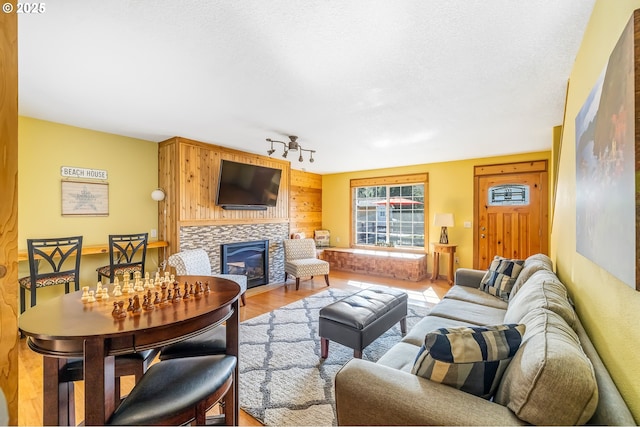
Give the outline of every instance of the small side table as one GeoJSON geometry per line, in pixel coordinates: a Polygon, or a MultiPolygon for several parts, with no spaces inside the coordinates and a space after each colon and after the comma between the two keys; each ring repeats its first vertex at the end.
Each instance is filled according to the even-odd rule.
{"type": "Polygon", "coordinates": [[[457,245],[449,244],[443,244],[436,242],[431,243],[434,249],[433,258],[433,271],[431,279],[431,282],[433,282],[438,278],[439,270],[440,254],[444,253],[449,255],[448,271],[447,280],[448,284],[452,285],[453,283],[454,274],[453,271],[455,254],[457,245]]]}

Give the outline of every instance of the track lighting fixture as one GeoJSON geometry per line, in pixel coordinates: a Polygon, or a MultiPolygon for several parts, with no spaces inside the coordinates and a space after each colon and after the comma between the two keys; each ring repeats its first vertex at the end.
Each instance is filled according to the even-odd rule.
{"type": "Polygon", "coordinates": [[[271,139],[267,137],[266,141],[271,143],[271,148],[266,152],[270,156],[276,151],[273,147],[273,142],[283,144],[284,150],[282,156],[283,158],[287,158],[288,152],[291,151],[300,151],[299,158],[298,157],[299,162],[303,162],[304,160],[302,151],[310,152],[309,160],[310,164],[314,162],[313,154],[315,153],[315,150],[305,149],[297,142],[297,136],[289,136],[289,142],[285,142],[271,139]]]}

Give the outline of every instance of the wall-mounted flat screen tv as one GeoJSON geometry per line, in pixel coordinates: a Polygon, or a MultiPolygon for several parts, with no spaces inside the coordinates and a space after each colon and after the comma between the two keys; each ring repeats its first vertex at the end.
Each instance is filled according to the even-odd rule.
{"type": "Polygon", "coordinates": [[[221,164],[216,204],[226,209],[264,209],[276,206],[282,171],[283,170],[267,167],[254,165],[226,160],[222,160],[221,164]]]}

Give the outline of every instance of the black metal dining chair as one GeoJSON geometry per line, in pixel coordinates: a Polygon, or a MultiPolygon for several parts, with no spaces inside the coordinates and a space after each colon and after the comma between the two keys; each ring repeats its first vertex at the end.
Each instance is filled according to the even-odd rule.
{"type": "Polygon", "coordinates": [[[26,308],[26,291],[30,291],[30,306],[33,307],[36,303],[36,289],[49,286],[65,284],[65,294],[70,292],[69,284],[74,281],[76,291],[79,290],[80,257],[82,248],[82,235],[73,237],[34,239],[27,239],[27,245],[29,265],[29,275],[19,279],[20,293],[20,309],[23,314],[26,308]]]}
{"type": "Polygon", "coordinates": [[[102,277],[106,277],[112,283],[115,277],[138,272],[144,277],[145,264],[148,238],[148,233],[139,233],[137,234],[131,234],[109,235],[109,265],[104,266],[97,268],[98,281],[102,281],[102,277]]]}

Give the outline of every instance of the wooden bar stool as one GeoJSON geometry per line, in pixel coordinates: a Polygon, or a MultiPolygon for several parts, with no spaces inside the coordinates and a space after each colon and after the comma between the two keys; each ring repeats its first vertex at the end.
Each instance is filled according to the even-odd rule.
{"type": "Polygon", "coordinates": [[[188,339],[172,344],[163,347],[159,355],[160,360],[168,360],[177,358],[214,355],[226,354],[226,327],[222,325],[214,328],[206,332],[188,339]]]}
{"type": "Polygon", "coordinates": [[[198,425],[206,425],[206,412],[222,399],[224,404],[224,425],[235,425],[238,421],[234,419],[235,395],[234,371],[237,363],[236,357],[229,355],[216,355],[174,359],[159,362],[151,366],[109,419],[107,425],[181,425],[194,421],[198,425]]]}
{"type": "MultiPolygon", "coordinates": [[[[121,397],[120,378],[124,376],[134,375],[136,384],[140,380],[155,358],[159,351],[158,349],[151,349],[134,353],[121,355],[115,357],[115,395],[116,401],[120,401],[121,397]]],[[[60,370],[60,383],[69,382],[82,381],[84,368],[83,363],[83,358],[69,358],[60,370]]]]}

